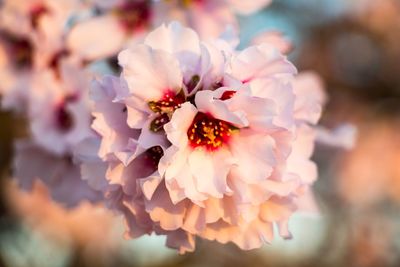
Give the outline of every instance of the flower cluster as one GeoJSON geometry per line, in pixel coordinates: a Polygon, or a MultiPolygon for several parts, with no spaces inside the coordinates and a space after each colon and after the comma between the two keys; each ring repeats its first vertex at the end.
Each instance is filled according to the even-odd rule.
{"type": "Polygon", "coordinates": [[[64,27],[69,18],[75,13],[85,8],[80,1],[60,0],[20,1],[8,0],[2,4],[0,11],[1,26],[0,33],[0,54],[3,55],[0,66],[2,83],[0,87],[3,108],[16,111],[26,119],[28,135],[22,140],[18,140],[15,149],[14,170],[13,174],[23,188],[31,190],[38,178],[49,187],[51,195],[54,199],[68,206],[75,206],[84,200],[93,201],[98,201],[103,198],[99,193],[92,189],[81,179],[79,164],[73,160],[73,148],[82,140],[94,134],[90,127],[91,121],[90,109],[87,94],[91,76],[85,68],[84,60],[69,50],[64,40],[69,31],[64,27]]]}
{"type": "Polygon", "coordinates": [[[78,154],[87,161],[82,165],[82,176],[95,188],[104,192],[109,206],[123,213],[127,227],[127,236],[132,238],[151,233],[167,235],[167,246],[179,249],[181,253],[195,250],[195,236],[224,243],[233,242],[243,249],[253,249],[273,240],[273,229],[276,224],[282,237],[289,239],[288,220],[297,207],[299,200],[316,178],[316,166],[310,159],[313,150],[315,134],[313,126],[319,119],[324,98],[319,81],[311,74],[296,76],[296,69],[274,45],[265,43],[238,51],[228,42],[222,39],[205,42],[200,40],[196,32],[177,23],[159,26],[147,36],[142,44],[133,45],[119,54],[118,58],[122,71],[121,77],[107,76],[93,84],[91,94],[94,105],[94,121],[92,127],[100,136],[86,140],[78,154]]]}
{"type": "MultiPolygon", "coordinates": [[[[325,99],[320,79],[313,73],[300,73],[284,56],[293,46],[277,32],[268,32],[253,40],[254,45],[243,50],[236,50],[238,25],[234,13],[248,15],[269,4],[270,0],[241,1],[237,0],[112,0],[4,0],[0,8],[0,89],[2,107],[16,111],[26,119],[28,136],[16,143],[13,174],[22,188],[34,190],[37,184],[44,184],[53,200],[72,208],[88,201],[106,205],[124,216],[127,228],[126,236],[132,238],[151,233],[167,236],[167,245],[183,253],[194,250],[196,237],[225,243],[233,242],[243,249],[253,249],[273,240],[275,225],[283,238],[290,238],[288,219],[309,197],[310,187],[317,177],[316,165],[310,159],[317,134],[315,125],[319,119],[325,99]]],[[[328,131],[324,139],[330,139],[328,131]]]]}
{"type": "Polygon", "coordinates": [[[233,0],[113,0],[92,0],[96,12],[91,17],[83,19],[73,27],[72,31],[67,40],[68,46],[75,52],[88,59],[96,59],[113,56],[123,48],[129,46],[129,44],[141,42],[148,31],[164,23],[176,20],[192,28],[204,38],[216,38],[229,28],[231,28],[238,33],[238,23],[234,13],[248,15],[257,11],[270,4],[271,0],[253,0],[249,1],[233,0]]]}

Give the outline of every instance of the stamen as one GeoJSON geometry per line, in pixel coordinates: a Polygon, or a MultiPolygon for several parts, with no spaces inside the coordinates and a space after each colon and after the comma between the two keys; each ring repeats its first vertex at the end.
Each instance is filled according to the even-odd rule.
{"type": "Polygon", "coordinates": [[[169,122],[173,112],[180,107],[182,103],[186,102],[185,96],[183,90],[177,94],[172,91],[168,91],[161,100],[157,101],[152,101],[148,103],[150,110],[159,115],[151,122],[150,126],[150,130],[154,132],[158,132],[158,131],[162,130],[164,125],[169,122]]]}
{"type": "Polygon", "coordinates": [[[228,131],[238,130],[239,129],[228,122],[213,118],[212,116],[204,113],[199,112],[195,117],[192,123],[187,132],[188,138],[190,142],[190,145],[194,148],[202,146],[211,151],[218,149],[223,145],[228,143],[230,135],[228,131]]]}

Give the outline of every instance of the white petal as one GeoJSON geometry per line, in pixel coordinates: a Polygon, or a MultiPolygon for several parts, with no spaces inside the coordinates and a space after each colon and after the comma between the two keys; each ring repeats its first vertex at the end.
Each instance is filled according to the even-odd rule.
{"type": "Polygon", "coordinates": [[[195,106],[188,102],[185,102],[179,109],[175,110],[170,122],[163,126],[167,135],[168,140],[174,145],[178,147],[184,147],[187,145],[188,139],[187,135],[187,131],[192,123],[194,118],[197,113],[197,110],[195,106]]]}
{"type": "Polygon", "coordinates": [[[77,24],[72,28],[70,33],[68,34],[67,45],[69,49],[83,58],[88,60],[92,60],[109,57],[117,53],[122,47],[125,37],[125,33],[114,16],[99,16],[77,24]]]}
{"type": "Polygon", "coordinates": [[[177,60],[171,55],[164,51],[158,50],[154,50],[148,46],[142,45],[137,45],[129,49],[123,51],[118,55],[119,64],[123,67],[123,71],[122,75],[127,82],[131,94],[133,94],[146,102],[153,101],[159,101],[169,90],[178,93],[182,87],[182,74],[177,60]]]}

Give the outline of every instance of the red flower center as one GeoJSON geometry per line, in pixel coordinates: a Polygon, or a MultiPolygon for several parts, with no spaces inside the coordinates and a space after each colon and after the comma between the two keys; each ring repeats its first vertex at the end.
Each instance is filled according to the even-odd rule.
{"type": "Polygon", "coordinates": [[[199,112],[195,117],[192,123],[187,132],[187,135],[189,139],[190,145],[194,148],[202,146],[211,151],[215,150],[228,143],[231,135],[239,129],[228,122],[213,118],[212,116],[204,113],[199,112]]]}
{"type": "Polygon", "coordinates": [[[153,132],[157,132],[163,129],[164,125],[169,122],[173,112],[181,106],[186,100],[183,90],[178,94],[172,91],[168,91],[161,100],[157,101],[152,101],[148,103],[149,108],[155,113],[159,114],[151,123],[150,128],[153,132]]]}
{"type": "Polygon", "coordinates": [[[78,95],[77,95],[71,94],[73,95],[69,95],[65,96],[64,100],[56,107],[55,114],[55,119],[56,125],[58,130],[64,133],[69,131],[70,130],[71,130],[74,125],[74,120],[73,116],[69,110],[68,111],[67,105],[68,103],[72,103],[78,101],[78,95]]]}
{"type": "Polygon", "coordinates": [[[56,110],[56,120],[57,128],[62,132],[66,132],[70,130],[73,127],[74,123],[73,117],[71,113],[67,110],[66,105],[62,104],[56,110]]]}
{"type": "Polygon", "coordinates": [[[28,68],[32,67],[33,59],[33,46],[29,40],[21,37],[19,37],[7,32],[0,32],[0,37],[5,43],[8,54],[15,65],[19,69],[28,68]]]}
{"type": "Polygon", "coordinates": [[[121,24],[124,28],[126,30],[130,32],[143,28],[148,26],[151,16],[151,1],[144,0],[142,1],[137,1],[127,0],[124,4],[119,7],[115,8],[115,13],[119,19],[121,24]]]}

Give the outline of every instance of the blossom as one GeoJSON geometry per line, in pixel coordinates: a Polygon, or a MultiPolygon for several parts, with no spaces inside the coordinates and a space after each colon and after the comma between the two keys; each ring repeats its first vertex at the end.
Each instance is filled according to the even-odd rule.
{"type": "Polygon", "coordinates": [[[147,36],[142,44],[133,45],[119,54],[119,62],[122,68],[121,78],[108,76],[93,84],[91,93],[94,106],[94,118],[93,127],[101,138],[91,138],[91,155],[80,155],[83,160],[82,171],[88,183],[104,192],[110,207],[119,211],[124,215],[127,228],[127,236],[132,238],[153,232],[167,236],[167,245],[178,249],[182,253],[195,250],[195,236],[224,243],[232,242],[244,249],[253,249],[273,240],[273,226],[277,225],[281,236],[289,239],[288,220],[297,207],[297,201],[316,179],[316,168],[310,157],[313,150],[314,133],[312,125],[316,123],[322,111],[322,99],[314,96],[321,88],[311,89],[293,85],[296,69],[274,46],[267,43],[237,51],[226,41],[202,42],[195,32],[176,23],[158,27],[147,36]]]}
{"type": "Polygon", "coordinates": [[[0,11],[0,49],[2,56],[0,64],[2,84],[0,88],[0,92],[3,96],[2,105],[5,108],[26,112],[29,104],[29,100],[32,90],[32,77],[34,72],[38,69],[50,67],[57,69],[60,57],[68,53],[65,48],[64,43],[64,38],[66,34],[66,25],[68,20],[74,12],[82,8],[80,1],[63,1],[45,0],[30,1],[22,0],[12,1],[6,0],[2,5],[0,11]]]}
{"type": "Polygon", "coordinates": [[[264,43],[268,43],[272,44],[283,54],[287,54],[293,49],[293,45],[291,41],[286,38],[285,37],[281,32],[272,30],[270,30],[261,33],[255,36],[252,40],[252,45],[258,45],[264,43]]]}
{"type": "Polygon", "coordinates": [[[113,56],[124,47],[127,43],[139,41],[152,25],[152,16],[151,1],[143,0],[130,0],[108,1],[97,0],[93,2],[94,7],[98,9],[99,15],[80,21],[73,26],[67,40],[67,47],[85,59],[90,60],[105,58],[113,56]]]}
{"type": "Polygon", "coordinates": [[[74,160],[72,154],[74,146],[87,137],[93,135],[90,125],[91,121],[90,107],[87,98],[87,90],[91,75],[86,69],[81,59],[66,48],[63,40],[67,33],[65,26],[72,12],[80,9],[79,1],[60,1],[44,0],[42,1],[6,1],[0,12],[1,16],[8,16],[2,19],[8,22],[2,25],[1,40],[5,51],[4,70],[1,75],[4,79],[2,93],[4,97],[3,106],[20,111],[27,121],[30,136],[17,141],[13,172],[15,178],[24,189],[31,190],[36,180],[41,180],[48,188],[53,199],[69,207],[77,206],[81,201],[88,201],[97,202],[102,198],[101,194],[92,189],[80,178],[79,163],[74,160]],[[22,28],[13,27],[12,23],[16,23],[20,17],[22,28]]]}
{"type": "Polygon", "coordinates": [[[32,75],[26,116],[28,120],[30,135],[26,140],[17,140],[16,155],[14,162],[14,175],[21,187],[27,190],[31,190],[34,183],[38,180],[42,181],[48,188],[53,199],[69,207],[74,207],[82,201],[99,202],[102,198],[101,194],[88,186],[86,182],[81,179],[79,164],[73,157],[74,148],[83,140],[93,135],[90,125],[92,119],[86,93],[90,76],[82,67],[71,59],[61,57],[59,63],[42,69],[37,69],[32,75]]]}
{"type": "MultiPolygon", "coordinates": [[[[121,249],[126,249],[120,237],[121,232],[117,218],[99,204],[97,205],[87,202],[83,202],[71,209],[67,209],[62,205],[53,201],[49,188],[40,181],[33,181],[31,192],[22,191],[14,182],[4,183],[5,189],[5,196],[7,200],[7,206],[18,216],[19,222],[23,224],[25,230],[32,230],[37,233],[54,247],[55,251],[61,248],[69,251],[78,245],[82,250],[82,256],[86,260],[93,262],[93,257],[102,262],[113,262],[113,259],[120,253],[121,249]]],[[[36,247],[32,248],[38,257],[43,257],[43,252],[41,247],[37,248],[37,243],[35,242],[36,247]]],[[[22,238],[23,247],[29,246],[29,242],[22,238]]],[[[69,261],[73,255],[66,253],[69,261]]],[[[78,184],[74,191],[80,191],[78,184]]],[[[13,234],[11,242],[15,242],[15,237],[13,234]]],[[[24,257],[32,259],[32,257],[24,254],[24,257]]]]}
{"type": "Polygon", "coordinates": [[[0,18],[2,22],[1,28],[13,33],[18,36],[43,35],[50,36],[55,30],[58,31],[64,27],[67,20],[72,14],[75,11],[82,7],[80,1],[76,0],[71,1],[67,0],[55,1],[57,0],[37,0],[33,1],[27,0],[6,0],[3,1],[0,13],[0,18]]]}
{"type": "Polygon", "coordinates": [[[92,3],[96,10],[96,14],[88,18],[79,20],[73,26],[71,33],[68,37],[67,41],[69,49],[89,60],[100,59],[114,56],[122,49],[128,47],[130,44],[142,42],[146,34],[155,27],[157,27],[164,23],[176,20],[192,28],[204,38],[217,38],[222,34],[230,27],[237,31],[238,23],[234,14],[248,15],[255,12],[268,5],[272,0],[258,0],[245,2],[234,0],[160,0],[156,1],[140,0],[117,0],[111,1],[97,0],[93,0],[92,3]]]}
{"type": "Polygon", "coordinates": [[[237,31],[238,23],[234,13],[242,15],[249,15],[261,9],[271,3],[271,0],[240,1],[241,0],[182,0],[164,1],[160,0],[155,5],[155,25],[165,22],[169,22],[175,20],[179,21],[185,25],[192,28],[204,39],[219,37],[226,29],[227,25],[231,26],[237,31]]]}
{"type": "Polygon", "coordinates": [[[29,40],[22,37],[17,37],[9,34],[0,33],[0,78],[3,82],[0,86],[0,93],[2,97],[1,107],[7,109],[14,109],[18,111],[23,111],[26,107],[28,95],[27,91],[29,90],[31,77],[31,69],[33,58],[33,49],[29,40]]]}
{"type": "Polygon", "coordinates": [[[55,156],[30,140],[19,140],[16,145],[14,164],[14,176],[17,180],[20,187],[27,191],[32,191],[36,183],[40,181],[47,187],[52,199],[68,207],[75,207],[83,201],[97,202],[102,199],[101,194],[89,187],[85,181],[82,181],[79,170],[79,165],[74,163],[72,157],[67,155],[55,156]]]}
{"type": "Polygon", "coordinates": [[[35,141],[47,150],[57,155],[59,155],[72,152],[72,147],[93,133],[90,128],[91,117],[86,94],[90,79],[90,74],[86,72],[83,68],[67,59],[61,59],[59,69],[46,68],[36,72],[31,83],[32,88],[28,116],[32,137],[35,141]]]}

